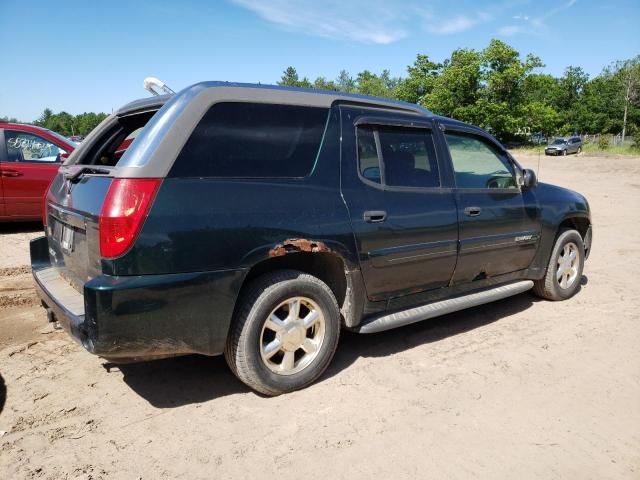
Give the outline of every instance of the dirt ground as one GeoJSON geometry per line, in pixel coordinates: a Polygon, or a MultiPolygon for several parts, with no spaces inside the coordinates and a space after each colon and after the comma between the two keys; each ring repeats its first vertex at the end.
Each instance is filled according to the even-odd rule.
{"type": "MultiPolygon", "coordinates": [[[[593,254],[587,263],[580,293],[568,302],[542,302],[529,293],[393,331],[367,336],[343,334],[334,362],[322,379],[307,389],[277,398],[264,398],[251,392],[232,376],[222,358],[188,357],[115,367],[91,355],[47,324],[44,310],[37,304],[27,269],[28,239],[38,235],[39,226],[0,226],[0,371],[7,388],[6,404],[0,416],[0,478],[124,478],[374,478],[616,478],[640,479],[640,158],[571,157],[541,158],[539,178],[584,192],[591,204],[595,225],[593,254]]],[[[524,164],[537,169],[538,157],[520,156],[524,164]]]]}

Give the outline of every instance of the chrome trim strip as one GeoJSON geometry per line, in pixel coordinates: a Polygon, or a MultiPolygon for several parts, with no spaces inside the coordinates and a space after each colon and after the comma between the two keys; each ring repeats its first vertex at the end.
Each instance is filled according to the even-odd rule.
{"type": "Polygon", "coordinates": [[[417,261],[431,257],[457,255],[457,239],[448,240],[406,245],[383,248],[369,251],[368,255],[374,267],[383,267],[391,265],[395,265],[407,262],[417,261]]]}
{"type": "Polygon", "coordinates": [[[67,224],[84,231],[86,228],[85,218],[81,215],[75,212],[70,211],[52,203],[48,203],[48,214],[52,216],[62,223],[67,224]]]}
{"type": "Polygon", "coordinates": [[[523,231],[521,232],[512,232],[501,234],[478,237],[473,237],[460,240],[460,253],[464,254],[465,252],[486,249],[498,248],[508,246],[522,246],[537,243],[541,234],[537,231],[523,231]]]}

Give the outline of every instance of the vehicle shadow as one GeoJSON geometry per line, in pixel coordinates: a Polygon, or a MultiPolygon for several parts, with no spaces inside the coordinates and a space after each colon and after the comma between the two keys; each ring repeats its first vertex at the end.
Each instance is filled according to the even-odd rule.
{"type": "Polygon", "coordinates": [[[0,375],[0,413],[2,412],[6,401],[7,388],[3,378],[1,374],[0,375]]]}
{"type": "MultiPolygon", "coordinates": [[[[125,383],[136,393],[158,408],[173,408],[184,405],[203,402],[233,394],[251,392],[251,390],[239,381],[228,368],[223,357],[209,357],[193,355],[139,363],[116,365],[105,362],[105,368],[117,368],[122,372],[125,383]]],[[[528,292],[510,298],[388,331],[374,334],[362,335],[343,331],[336,354],[330,366],[319,381],[328,379],[346,369],[360,357],[382,357],[457,335],[492,323],[527,309],[541,299],[528,292]]]]}
{"type": "Polygon", "coordinates": [[[438,317],[380,333],[362,335],[344,331],[337,351],[332,363],[320,380],[332,377],[348,367],[360,357],[382,357],[455,336],[490,324],[509,316],[525,311],[535,303],[543,300],[528,292],[498,301],[438,317]]]}
{"type": "Polygon", "coordinates": [[[6,234],[25,233],[43,231],[43,226],[42,222],[0,222],[0,234],[6,234]]]}
{"type": "Polygon", "coordinates": [[[117,368],[122,372],[125,383],[135,392],[157,408],[173,408],[185,405],[204,402],[236,393],[246,393],[251,390],[238,380],[228,368],[223,356],[209,357],[198,355],[185,356],[145,362],[115,365],[110,363],[105,363],[105,368],[117,368]]]}

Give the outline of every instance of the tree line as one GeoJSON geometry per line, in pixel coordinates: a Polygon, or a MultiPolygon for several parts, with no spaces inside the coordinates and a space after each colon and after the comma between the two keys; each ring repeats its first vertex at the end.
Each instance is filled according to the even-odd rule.
{"type": "MultiPolygon", "coordinates": [[[[301,78],[294,66],[287,67],[277,84],[281,85],[339,91],[391,98],[423,105],[434,113],[454,118],[483,127],[503,141],[521,139],[534,132],[549,137],[555,135],[607,133],[638,136],[640,128],[640,55],[628,60],[616,62],[604,68],[600,74],[592,78],[579,66],[568,66],[561,77],[557,77],[536,71],[545,66],[540,58],[531,54],[524,56],[504,42],[494,39],[482,50],[456,48],[445,61],[436,62],[427,55],[418,54],[414,63],[408,66],[405,77],[393,77],[387,69],[378,74],[365,70],[353,76],[343,69],[334,81],[321,76],[312,81],[305,77],[301,78]]],[[[53,113],[48,107],[34,123],[64,135],[86,135],[106,117],[105,113],[86,112],[75,116],[65,112],[53,113]]],[[[17,121],[11,118],[0,117],[0,121],[17,121]]]]}
{"type": "MultiPolygon", "coordinates": [[[[77,115],[72,115],[64,111],[57,113],[53,113],[52,109],[46,108],[37,120],[29,123],[54,131],[64,136],[69,136],[76,135],[85,136],[103,120],[107,117],[106,113],[85,112],[77,115]]],[[[1,122],[21,123],[16,118],[8,117],[0,117],[1,122]]]]}
{"type": "Polygon", "coordinates": [[[285,70],[278,84],[364,94],[390,98],[420,104],[434,113],[454,118],[483,127],[504,142],[524,137],[531,133],[539,133],[545,136],[590,133],[637,134],[640,126],[640,56],[607,66],[600,74],[592,78],[579,66],[568,66],[560,78],[536,71],[545,65],[539,57],[531,54],[524,56],[504,42],[494,39],[483,50],[457,49],[443,62],[432,61],[428,55],[418,54],[414,63],[407,67],[406,77],[392,77],[388,69],[376,74],[366,70],[353,77],[343,69],[334,81],[321,76],[312,81],[305,77],[301,77],[292,65],[285,70]]]}

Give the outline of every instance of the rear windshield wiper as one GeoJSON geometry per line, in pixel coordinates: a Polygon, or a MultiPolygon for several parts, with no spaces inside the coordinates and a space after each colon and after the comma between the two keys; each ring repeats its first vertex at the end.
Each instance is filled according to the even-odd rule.
{"type": "Polygon", "coordinates": [[[72,183],[76,183],[79,181],[80,177],[87,173],[91,174],[106,175],[110,174],[110,171],[106,169],[87,165],[75,165],[67,168],[67,169],[63,175],[65,179],[72,183]]]}

